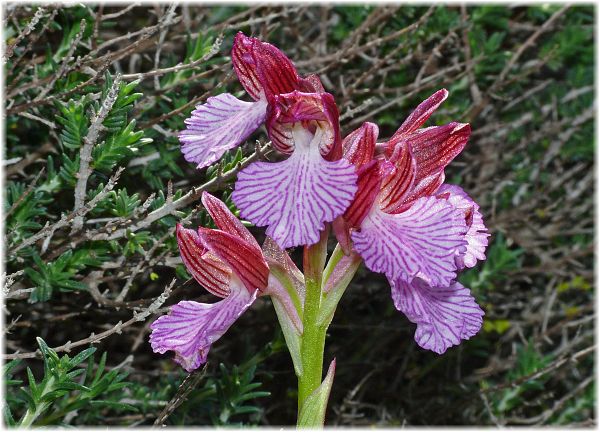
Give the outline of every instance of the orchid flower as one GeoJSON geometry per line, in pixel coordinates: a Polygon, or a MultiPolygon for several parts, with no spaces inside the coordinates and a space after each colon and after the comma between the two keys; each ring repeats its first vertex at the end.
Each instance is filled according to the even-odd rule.
{"type": "Polygon", "coordinates": [[[234,41],[232,52],[232,62],[240,82],[255,102],[244,102],[227,93],[209,99],[205,105],[199,105],[186,122],[188,128],[179,135],[186,160],[197,163],[199,168],[213,163],[226,151],[238,145],[266,120],[268,133],[276,150],[290,158],[278,163],[254,163],[239,173],[233,199],[242,216],[258,226],[267,226],[267,233],[283,248],[316,243],[326,222],[330,222],[343,213],[350,203],[356,190],[356,175],[353,166],[341,158],[341,142],[339,132],[339,114],[332,96],[324,91],[319,79],[315,76],[301,78],[290,60],[274,46],[238,33],[234,41]]]}
{"type": "MultiPolygon", "coordinates": [[[[175,360],[190,372],[206,362],[208,352],[212,344],[222,336],[229,328],[253,303],[259,295],[271,295],[289,315],[295,326],[301,328],[301,323],[289,295],[277,280],[270,276],[267,261],[274,260],[272,251],[266,259],[260,247],[246,227],[232,214],[224,203],[204,191],[202,198],[202,202],[219,229],[199,228],[197,232],[191,229],[187,229],[178,224],[176,228],[177,239],[182,261],[194,279],[210,292],[224,300],[211,304],[207,304],[190,301],[182,301],[171,308],[170,313],[157,319],[151,326],[150,342],[154,351],[160,353],[175,351],[175,360]]],[[[286,263],[291,275],[299,272],[295,266],[286,263]]],[[[273,246],[268,242],[269,250],[273,251],[273,246]]]]}
{"type": "Polygon", "coordinates": [[[483,313],[466,288],[456,282],[457,270],[475,265],[477,259],[483,259],[488,235],[479,208],[459,186],[443,185],[445,167],[464,147],[470,134],[470,125],[452,122],[446,125],[419,129],[422,125],[447,96],[446,90],[440,90],[418,106],[387,143],[375,144],[378,133],[377,125],[367,123],[346,137],[343,144],[345,157],[359,168],[358,191],[354,201],[344,214],[334,225],[341,243],[347,250],[351,247],[362,256],[367,267],[372,271],[384,273],[390,282],[395,306],[417,325],[415,339],[420,346],[441,354],[449,347],[473,336],[481,327],[483,313]]]}
{"type": "Polygon", "coordinates": [[[315,244],[326,222],[330,222],[343,213],[351,202],[357,189],[356,183],[357,177],[354,166],[341,157],[341,141],[339,133],[338,111],[332,96],[327,93],[304,93],[296,91],[276,96],[267,118],[267,128],[274,147],[282,153],[290,155],[288,159],[276,163],[256,162],[240,172],[232,197],[242,216],[258,226],[267,226],[266,233],[283,248],[315,244]]]}
{"type": "Polygon", "coordinates": [[[324,91],[319,78],[314,75],[303,78],[299,76],[293,63],[276,47],[238,32],[235,37],[231,54],[232,63],[239,81],[254,102],[243,101],[228,93],[208,98],[207,103],[198,105],[189,118],[185,120],[187,128],[179,134],[182,152],[186,160],[197,164],[197,168],[203,168],[217,161],[225,152],[238,146],[264,122],[268,106],[278,94],[288,93],[295,90],[314,92],[324,91]]]}

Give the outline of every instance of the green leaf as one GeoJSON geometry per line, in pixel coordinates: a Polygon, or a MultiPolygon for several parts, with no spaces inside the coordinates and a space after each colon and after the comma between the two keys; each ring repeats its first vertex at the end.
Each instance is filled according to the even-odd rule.
{"type": "Polygon", "coordinates": [[[326,410],[335,372],[336,363],[335,358],[330,365],[326,376],[321,385],[310,394],[305,400],[300,412],[298,420],[298,427],[302,427],[306,428],[310,427],[315,428],[322,427],[324,424],[326,410]]]}

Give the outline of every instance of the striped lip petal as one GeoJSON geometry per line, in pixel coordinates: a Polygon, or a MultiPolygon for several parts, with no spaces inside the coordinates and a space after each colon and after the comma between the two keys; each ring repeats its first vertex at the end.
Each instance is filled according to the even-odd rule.
{"type": "Polygon", "coordinates": [[[405,142],[411,146],[413,155],[417,163],[416,183],[427,177],[440,173],[464,148],[470,136],[471,128],[469,124],[452,122],[446,125],[431,127],[419,130],[409,135],[404,138],[405,142]]]}
{"type": "Polygon", "coordinates": [[[180,253],[182,260],[188,271],[196,281],[214,295],[221,297],[227,297],[230,292],[231,269],[214,254],[205,248],[200,241],[198,235],[194,230],[184,228],[179,224],[176,225],[176,235],[180,253]]]}
{"type": "Polygon", "coordinates": [[[254,244],[248,242],[234,235],[220,230],[208,229],[200,227],[198,231],[199,240],[202,245],[213,253],[230,267],[235,275],[243,282],[250,293],[257,289],[262,290],[267,286],[269,269],[260,249],[255,247],[254,244]]]}
{"type": "Polygon", "coordinates": [[[295,150],[288,159],[277,163],[257,162],[250,165],[239,173],[232,200],[240,210],[240,215],[258,226],[267,226],[266,234],[271,237],[283,248],[314,244],[319,241],[319,233],[324,227],[325,222],[330,222],[343,213],[351,202],[357,189],[356,183],[357,177],[353,166],[345,160],[328,161],[323,158],[314,142],[320,136],[300,136],[304,129],[300,126],[293,133],[298,136],[295,150]]]}
{"type": "Polygon", "coordinates": [[[405,199],[412,189],[414,184],[417,166],[416,160],[413,156],[409,145],[401,143],[397,145],[389,161],[394,167],[393,171],[382,180],[381,192],[379,196],[379,204],[382,210],[388,213],[392,213],[403,205],[405,199]]]}
{"type": "Polygon", "coordinates": [[[345,137],[342,144],[343,157],[354,165],[358,169],[373,159],[375,148],[375,144],[378,136],[379,130],[377,125],[369,122],[365,122],[358,128],[345,137]]]}
{"type": "Polygon", "coordinates": [[[231,55],[234,68],[240,82],[249,94],[256,100],[262,99],[264,95],[268,101],[277,94],[290,92],[298,88],[298,82],[299,78],[295,66],[279,49],[272,45],[251,37],[247,37],[240,31],[235,37],[231,55]]]}
{"type": "Polygon", "coordinates": [[[363,258],[367,267],[372,271],[384,273],[390,279],[401,279],[410,283],[416,275],[437,286],[448,285],[456,276],[455,255],[457,251],[463,252],[466,244],[465,235],[467,228],[463,212],[457,209],[445,200],[441,200],[434,197],[426,197],[418,200],[406,211],[399,214],[389,214],[382,211],[378,206],[374,206],[362,223],[360,229],[351,234],[355,249],[363,258]]]}
{"type": "Polygon", "coordinates": [[[201,199],[204,206],[219,229],[233,235],[243,239],[254,246],[260,251],[260,246],[254,237],[250,232],[222,201],[205,191],[203,191],[201,199]]]}
{"type": "Polygon", "coordinates": [[[175,361],[182,365],[184,369],[190,372],[196,369],[206,362],[207,355],[213,342],[219,339],[249,306],[255,301],[258,291],[250,293],[235,276],[232,277],[231,294],[217,303],[207,304],[190,301],[183,301],[171,307],[169,314],[159,317],[151,326],[150,342],[154,352],[163,354],[168,351],[175,351],[175,361]]]}
{"type": "Polygon", "coordinates": [[[228,150],[235,148],[259,127],[265,120],[267,104],[264,100],[256,102],[246,102],[239,100],[230,94],[226,93],[214,97],[210,97],[205,104],[197,106],[189,118],[185,120],[186,128],[178,135],[181,143],[181,150],[186,160],[197,164],[197,168],[202,168],[215,162],[228,150]]]}
{"type": "Polygon", "coordinates": [[[449,347],[460,344],[462,340],[468,340],[480,331],[482,325],[484,313],[475,301],[469,290],[456,281],[445,287],[432,287],[417,277],[411,284],[399,279],[390,280],[393,301],[397,309],[405,314],[410,321],[417,324],[415,339],[418,345],[442,355],[449,347]]]}
{"type": "Polygon", "coordinates": [[[390,146],[395,145],[402,137],[419,129],[428,119],[432,114],[446,99],[448,95],[448,91],[445,89],[440,89],[420,104],[417,107],[409,116],[395,133],[389,141],[390,146]]]}
{"type": "Polygon", "coordinates": [[[320,138],[317,144],[323,156],[330,156],[336,153],[338,160],[341,156],[341,144],[339,132],[339,113],[332,95],[328,93],[306,93],[294,91],[289,93],[276,96],[273,104],[268,111],[266,123],[270,138],[276,149],[285,154],[291,154],[296,146],[294,131],[300,123],[308,134],[316,135],[320,130],[320,138]]]}
{"type": "Polygon", "coordinates": [[[478,260],[486,260],[485,251],[488,245],[488,238],[490,235],[484,223],[483,218],[478,206],[463,189],[456,185],[444,184],[437,190],[437,196],[443,195],[447,195],[447,200],[456,208],[464,211],[467,222],[468,230],[466,234],[467,245],[465,254],[456,257],[458,267],[463,268],[465,267],[470,268],[475,266],[478,260]]]}

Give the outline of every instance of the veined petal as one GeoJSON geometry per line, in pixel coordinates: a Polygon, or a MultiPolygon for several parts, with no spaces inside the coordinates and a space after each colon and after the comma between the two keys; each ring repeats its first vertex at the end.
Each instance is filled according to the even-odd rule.
{"type": "Polygon", "coordinates": [[[179,134],[179,139],[182,145],[181,150],[186,160],[197,164],[198,169],[207,166],[218,160],[226,151],[236,147],[241,143],[265,121],[267,102],[263,100],[256,102],[244,102],[227,93],[213,97],[209,97],[205,104],[197,106],[189,118],[184,121],[188,127],[179,134]]]}
{"type": "Polygon", "coordinates": [[[380,160],[374,160],[358,169],[357,191],[352,202],[344,214],[344,218],[349,228],[359,227],[362,221],[370,211],[372,206],[381,190],[382,179],[394,168],[389,162],[380,160]]]}
{"type": "Polygon", "coordinates": [[[406,212],[398,214],[389,214],[384,212],[377,206],[373,206],[372,210],[363,221],[359,230],[351,234],[354,244],[354,248],[363,258],[367,267],[372,271],[385,273],[390,279],[401,279],[409,282],[418,275],[434,285],[448,285],[456,276],[456,266],[454,257],[458,249],[463,252],[466,244],[465,235],[467,228],[463,212],[457,209],[446,201],[432,197],[418,199],[406,212]]]}
{"type": "Polygon", "coordinates": [[[175,360],[189,372],[193,371],[206,361],[207,355],[212,343],[219,339],[249,306],[255,301],[258,291],[250,293],[234,275],[232,279],[231,292],[225,299],[213,304],[207,304],[190,301],[183,301],[171,307],[169,314],[160,317],[152,323],[150,340],[153,351],[162,354],[168,351],[175,351],[175,360]]]}
{"type": "Polygon", "coordinates": [[[213,253],[230,267],[235,275],[243,282],[250,293],[257,289],[262,290],[267,286],[269,271],[267,264],[259,247],[258,250],[254,245],[236,236],[223,231],[203,228],[198,228],[198,237],[203,246],[213,253]]]}
{"type": "Polygon", "coordinates": [[[482,325],[484,313],[475,301],[469,290],[456,281],[446,287],[432,287],[417,277],[411,284],[400,279],[390,280],[393,301],[397,309],[403,312],[409,320],[417,324],[415,339],[418,345],[442,355],[448,348],[472,337],[479,331],[482,325]]]}
{"type": "Polygon", "coordinates": [[[246,90],[255,100],[262,99],[263,93],[268,101],[275,95],[290,92],[297,89],[299,78],[295,66],[278,48],[270,44],[248,36],[240,32],[235,37],[232,52],[232,62],[239,80],[246,90]]]}
{"type": "Polygon", "coordinates": [[[484,223],[483,218],[478,205],[463,189],[456,185],[444,184],[437,191],[437,196],[448,194],[448,201],[457,208],[463,210],[467,220],[468,230],[466,234],[467,245],[465,255],[457,255],[457,264],[459,268],[469,267],[470,268],[475,266],[478,260],[486,260],[485,251],[488,245],[488,238],[490,235],[484,223]]]}
{"type": "Polygon", "coordinates": [[[255,238],[250,232],[222,201],[213,196],[207,192],[203,192],[201,200],[204,206],[219,229],[233,235],[241,238],[253,245],[259,250],[261,249],[255,238]]]}
{"type": "Polygon", "coordinates": [[[428,177],[421,179],[418,183],[413,185],[407,196],[404,197],[401,205],[395,207],[386,211],[389,213],[401,213],[407,209],[418,199],[434,195],[444,181],[445,177],[444,170],[428,177]]]}
{"type": "Polygon", "coordinates": [[[304,133],[300,138],[304,141],[309,140],[313,136],[318,135],[320,139],[312,141],[319,147],[321,154],[331,160],[335,152],[338,160],[341,156],[341,142],[339,132],[339,113],[332,95],[328,93],[305,93],[294,91],[289,93],[277,95],[267,114],[266,126],[273,145],[281,152],[285,154],[291,154],[300,143],[296,142],[299,138],[298,131],[301,125],[304,133]]]}
{"type": "Polygon", "coordinates": [[[436,126],[419,130],[405,137],[403,141],[407,143],[412,147],[412,152],[417,164],[417,172],[415,182],[417,183],[424,178],[437,174],[443,170],[464,148],[470,136],[471,129],[469,124],[453,122],[443,126],[436,126]]]}
{"type": "Polygon", "coordinates": [[[230,292],[230,287],[231,269],[215,255],[204,247],[200,241],[198,235],[195,230],[183,228],[179,223],[176,227],[176,234],[180,253],[182,260],[188,271],[193,277],[198,282],[210,292],[220,297],[227,297],[230,292]]]}
{"type": "Polygon", "coordinates": [[[266,234],[271,237],[283,248],[313,244],[319,241],[319,233],[324,227],[324,223],[332,221],[344,212],[352,200],[357,188],[356,184],[357,176],[352,165],[343,159],[331,162],[323,159],[316,145],[303,145],[298,147],[288,159],[278,163],[256,162],[240,172],[232,196],[232,200],[240,210],[241,216],[258,226],[267,226],[266,234]]]}
{"type": "Polygon", "coordinates": [[[342,142],[343,157],[353,164],[358,169],[373,159],[375,149],[375,145],[378,135],[379,130],[377,125],[369,122],[365,122],[357,129],[346,136],[342,142]]]}
{"type": "Polygon", "coordinates": [[[390,160],[394,167],[393,171],[383,179],[381,187],[381,192],[379,196],[379,204],[384,212],[392,213],[403,205],[405,199],[411,191],[413,187],[416,175],[416,161],[413,156],[409,145],[405,144],[399,144],[394,150],[390,160]]]}
{"type": "Polygon", "coordinates": [[[445,89],[440,89],[420,104],[418,106],[409,116],[395,133],[390,140],[390,143],[397,142],[402,136],[415,131],[422,126],[436,109],[440,106],[442,102],[446,100],[449,92],[445,89]]]}

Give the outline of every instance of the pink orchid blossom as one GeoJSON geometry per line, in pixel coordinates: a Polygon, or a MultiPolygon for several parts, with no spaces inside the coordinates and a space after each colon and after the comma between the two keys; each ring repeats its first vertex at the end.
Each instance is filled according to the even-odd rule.
{"type": "Polygon", "coordinates": [[[278,282],[270,276],[268,265],[259,245],[251,234],[229,210],[223,202],[205,192],[202,196],[202,202],[219,229],[199,228],[197,232],[177,225],[177,239],[183,263],[194,279],[202,285],[210,292],[224,300],[211,304],[207,304],[190,301],[183,301],[173,306],[168,314],[157,319],[151,326],[150,342],[154,351],[160,353],[175,351],[175,360],[188,371],[196,369],[205,362],[211,345],[222,336],[244,311],[250,307],[259,295],[271,295],[281,303],[284,310],[291,314],[295,326],[302,326],[288,295],[278,282]]]}
{"type": "Polygon", "coordinates": [[[330,222],[343,213],[351,202],[357,189],[356,183],[357,177],[354,166],[346,160],[341,158],[341,142],[339,132],[338,111],[332,96],[327,93],[304,93],[296,91],[276,96],[267,118],[267,128],[274,147],[280,152],[289,156],[286,160],[279,162],[255,162],[239,173],[232,200],[240,210],[240,215],[258,226],[267,226],[266,233],[283,248],[317,243],[325,222],[330,222]]]}
{"type": "Polygon", "coordinates": [[[217,161],[225,152],[238,146],[264,122],[268,106],[276,95],[287,93],[296,90],[311,92],[319,92],[324,91],[319,78],[313,75],[306,78],[300,78],[292,62],[275,46],[247,36],[240,32],[235,37],[231,54],[233,66],[239,81],[254,102],[241,101],[228,92],[209,98],[205,104],[198,105],[189,118],[185,120],[187,128],[179,134],[182,152],[186,160],[197,164],[197,168],[203,168],[217,161]]]}
{"type": "Polygon", "coordinates": [[[335,221],[334,228],[342,246],[348,251],[352,248],[362,256],[367,267],[372,271],[384,273],[390,282],[395,306],[417,325],[416,338],[418,345],[442,354],[447,348],[473,336],[481,327],[483,313],[467,289],[455,281],[459,270],[474,266],[478,259],[483,259],[488,235],[479,208],[459,186],[443,185],[445,167],[464,147],[470,134],[470,125],[457,123],[420,129],[420,127],[447,96],[446,90],[440,90],[418,106],[387,143],[375,144],[378,132],[377,125],[366,123],[343,140],[344,157],[356,165],[359,173],[358,188],[355,199],[342,217],[335,221]]]}

